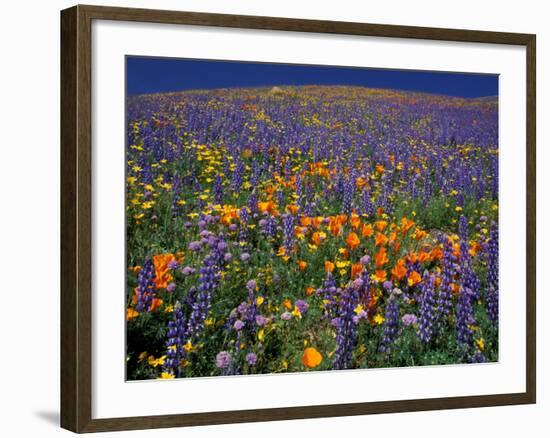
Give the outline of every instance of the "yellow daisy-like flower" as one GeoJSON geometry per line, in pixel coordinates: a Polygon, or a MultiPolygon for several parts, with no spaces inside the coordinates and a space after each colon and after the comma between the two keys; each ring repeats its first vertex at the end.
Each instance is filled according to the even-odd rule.
{"type": "Polygon", "coordinates": [[[160,376],[159,375],[159,379],[174,379],[175,377],[175,375],[171,373],[167,372],[162,372],[160,376]]]}
{"type": "Polygon", "coordinates": [[[381,314],[377,314],[373,319],[376,324],[381,325],[385,320],[385,319],[381,314]]]}

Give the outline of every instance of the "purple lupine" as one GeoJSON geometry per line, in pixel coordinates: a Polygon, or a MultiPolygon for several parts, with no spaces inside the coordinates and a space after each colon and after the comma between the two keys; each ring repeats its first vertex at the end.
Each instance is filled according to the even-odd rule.
{"type": "Polygon", "coordinates": [[[255,353],[251,352],[246,354],[245,359],[249,366],[255,366],[257,362],[257,356],[255,353]]]}
{"type": "Polygon", "coordinates": [[[399,326],[399,305],[397,297],[392,294],[389,299],[386,305],[385,316],[381,343],[378,350],[383,353],[387,353],[391,351],[392,345],[398,336],[399,326]]]}
{"type": "Polygon", "coordinates": [[[354,310],[358,303],[358,290],[352,286],[348,286],[342,293],[338,304],[337,317],[333,319],[336,330],[336,342],[337,346],[332,363],[333,369],[346,369],[350,367],[352,358],[352,354],[356,341],[356,324],[354,321],[354,310]]]}
{"type": "Polygon", "coordinates": [[[435,320],[435,300],[434,281],[434,277],[426,271],[423,276],[423,280],[421,286],[421,300],[419,318],[419,325],[418,336],[423,343],[429,343],[433,335],[433,328],[435,320]]]}
{"type": "Polygon", "coordinates": [[[266,219],[263,219],[263,223],[261,225],[262,231],[267,237],[271,238],[275,237],[276,229],[276,222],[273,216],[269,215],[266,219]]]}
{"type": "Polygon", "coordinates": [[[337,306],[337,303],[335,299],[337,290],[336,286],[336,282],[331,273],[327,271],[327,276],[323,283],[323,286],[316,291],[317,296],[321,297],[323,301],[325,316],[330,319],[334,316],[335,310],[337,306]]]}
{"type": "Polygon", "coordinates": [[[486,357],[481,351],[477,350],[470,356],[470,357],[468,361],[471,363],[483,363],[487,362],[487,358],[486,357]]]}
{"type": "Polygon", "coordinates": [[[211,304],[212,294],[216,287],[219,280],[218,268],[214,261],[214,256],[212,253],[205,257],[203,264],[199,271],[199,283],[197,293],[195,299],[191,304],[191,311],[188,324],[188,336],[197,336],[204,326],[204,322],[207,317],[211,304]]]}
{"type": "Polygon", "coordinates": [[[498,276],[499,266],[499,243],[498,226],[495,222],[491,228],[489,241],[487,247],[487,289],[486,296],[488,315],[494,325],[498,325],[499,303],[499,280],[498,276]]]}
{"type": "Polygon", "coordinates": [[[294,243],[294,218],[291,214],[286,214],[282,216],[283,228],[283,245],[288,255],[292,251],[294,243]]]}
{"type": "Polygon", "coordinates": [[[456,273],[456,264],[457,260],[454,251],[452,242],[449,238],[445,238],[443,245],[443,253],[441,277],[441,282],[437,299],[437,303],[436,316],[439,323],[444,324],[446,319],[449,315],[452,304],[452,287],[456,273]]]}
{"type": "Polygon", "coordinates": [[[344,184],[343,199],[343,203],[342,210],[344,214],[349,215],[352,213],[354,193],[355,193],[355,178],[350,177],[344,184]]]}
{"type": "Polygon", "coordinates": [[[155,294],[155,285],[154,283],[155,271],[153,263],[151,259],[147,259],[144,263],[138,275],[137,296],[136,310],[139,312],[149,311],[153,299],[155,294]]]}
{"type": "Polygon", "coordinates": [[[221,175],[217,174],[215,178],[214,183],[213,194],[214,202],[217,204],[222,204],[223,198],[223,181],[221,175]]]}
{"type": "Polygon", "coordinates": [[[475,321],[474,321],[472,305],[471,292],[468,288],[461,287],[456,308],[456,333],[458,346],[462,349],[467,349],[471,345],[473,333],[470,327],[475,321]]]}
{"type": "Polygon", "coordinates": [[[459,235],[462,241],[467,242],[468,240],[468,222],[467,218],[463,215],[461,215],[458,222],[458,227],[459,235]]]}
{"type": "Polygon", "coordinates": [[[232,187],[235,192],[240,192],[242,184],[245,168],[245,164],[239,159],[236,164],[235,169],[232,176],[232,187]]]}
{"type": "Polygon", "coordinates": [[[168,322],[167,330],[166,353],[166,358],[163,365],[164,370],[179,378],[180,366],[181,361],[184,357],[186,352],[183,347],[185,342],[185,338],[186,322],[181,303],[178,301],[174,306],[174,310],[172,315],[172,319],[168,322]]]}
{"type": "Polygon", "coordinates": [[[476,300],[480,298],[480,281],[473,269],[472,264],[472,260],[469,252],[468,241],[468,225],[465,216],[461,215],[459,222],[459,233],[461,237],[460,246],[461,257],[460,260],[460,276],[463,287],[469,290],[469,294],[472,300],[476,300]]]}

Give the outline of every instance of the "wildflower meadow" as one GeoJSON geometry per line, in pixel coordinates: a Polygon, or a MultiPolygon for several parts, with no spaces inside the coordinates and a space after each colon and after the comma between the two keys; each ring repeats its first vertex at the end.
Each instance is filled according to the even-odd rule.
{"type": "Polygon", "coordinates": [[[127,97],[126,208],[127,279],[126,298],[127,380],[458,364],[498,361],[499,298],[498,268],[498,97],[466,98],[350,86],[321,86],[305,85],[201,90],[131,96],[127,97]]]}

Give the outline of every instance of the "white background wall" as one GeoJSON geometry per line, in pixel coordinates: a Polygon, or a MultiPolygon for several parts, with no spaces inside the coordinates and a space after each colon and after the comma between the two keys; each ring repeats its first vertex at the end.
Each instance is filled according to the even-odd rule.
{"type": "MultiPolygon", "coordinates": [[[[59,10],[74,5],[69,1],[27,1],[3,3],[1,16],[0,107],[0,398],[1,403],[0,430],[3,436],[68,436],[69,432],[58,429],[59,378],[59,10]]],[[[550,99],[550,89],[544,81],[550,76],[548,48],[550,38],[549,17],[544,1],[526,0],[520,2],[465,0],[452,2],[411,0],[376,2],[344,0],[333,1],[279,0],[267,2],[248,0],[125,1],[111,0],[107,2],[89,1],[94,4],[286,17],[537,33],[538,211],[538,404],[534,406],[505,407],[251,424],[109,434],[105,436],[170,436],[203,437],[219,434],[230,437],[253,435],[265,437],[354,435],[427,437],[527,436],[536,437],[547,436],[550,410],[549,385],[543,376],[549,365],[549,349],[542,350],[550,325],[542,319],[550,309],[544,294],[545,288],[543,248],[549,235],[544,226],[545,219],[550,219],[543,197],[545,181],[543,174],[550,164],[543,148],[549,129],[543,124],[550,99]]]]}

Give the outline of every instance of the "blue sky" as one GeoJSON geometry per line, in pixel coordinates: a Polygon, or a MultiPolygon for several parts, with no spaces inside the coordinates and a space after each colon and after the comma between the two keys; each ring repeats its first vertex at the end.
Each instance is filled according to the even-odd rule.
{"type": "Polygon", "coordinates": [[[481,97],[498,95],[498,76],[485,74],[433,72],[423,71],[378,69],[372,68],[344,67],[223,61],[127,56],[126,61],[127,95],[177,91],[195,89],[209,89],[233,87],[250,87],[284,85],[348,85],[416,91],[462,97],[481,97]]]}

